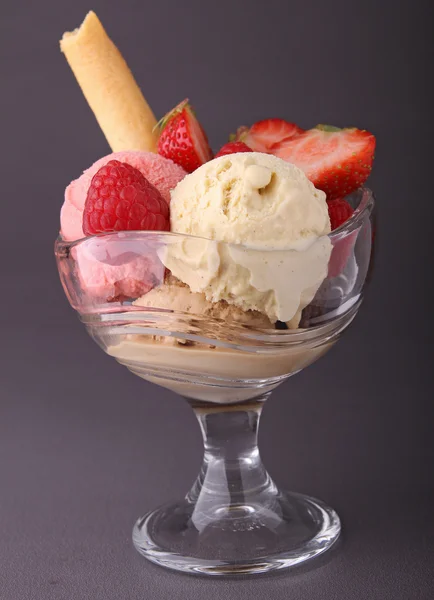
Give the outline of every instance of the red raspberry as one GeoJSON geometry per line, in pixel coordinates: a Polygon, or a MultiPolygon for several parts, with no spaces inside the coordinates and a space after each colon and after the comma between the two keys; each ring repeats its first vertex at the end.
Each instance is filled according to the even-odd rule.
{"type": "Polygon", "coordinates": [[[224,145],[215,156],[215,158],[225,155],[236,153],[253,152],[253,150],[242,141],[237,141],[233,142],[230,142],[224,145]]]}
{"type": "Polygon", "coordinates": [[[116,160],[112,160],[99,169],[92,179],[88,191],[83,214],[83,230],[86,236],[104,232],[135,230],[149,230],[170,231],[169,206],[159,192],[142,174],[139,170],[125,163],[116,160]]]}

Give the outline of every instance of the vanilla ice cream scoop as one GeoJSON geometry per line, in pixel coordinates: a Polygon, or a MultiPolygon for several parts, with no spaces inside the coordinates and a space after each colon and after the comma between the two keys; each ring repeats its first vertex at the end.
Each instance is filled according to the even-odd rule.
{"type": "Polygon", "coordinates": [[[192,291],[204,293],[207,300],[214,302],[224,300],[245,310],[254,310],[263,313],[273,322],[280,320],[288,323],[290,327],[298,327],[302,309],[309,304],[326,276],[332,246],[329,239],[330,225],[325,193],[315,188],[299,168],[276,157],[260,153],[237,153],[212,160],[184,178],[171,192],[171,227],[173,232],[196,236],[177,240],[165,249],[163,261],[176,277],[188,285],[192,291]]]}
{"type": "Polygon", "coordinates": [[[171,195],[171,219],[172,231],[232,243],[264,248],[288,248],[295,242],[321,236],[331,232],[325,193],[316,189],[299,168],[274,156],[261,153],[238,153],[220,157],[205,164],[186,177],[176,186],[171,195]]]}

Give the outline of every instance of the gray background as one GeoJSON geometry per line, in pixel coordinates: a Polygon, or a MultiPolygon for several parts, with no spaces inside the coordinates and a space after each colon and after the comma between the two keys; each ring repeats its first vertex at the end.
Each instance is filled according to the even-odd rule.
{"type": "Polygon", "coordinates": [[[0,537],[0,599],[5,600],[188,598],[193,599],[424,599],[433,598],[434,550],[431,333],[432,233],[432,70],[428,61],[433,45],[429,1],[330,0],[280,1],[180,0],[91,2],[124,55],[158,116],[189,95],[216,149],[237,126],[267,117],[282,116],[309,128],[318,122],[365,127],[378,135],[378,153],[371,181],[379,206],[379,248],[374,281],[358,319],[330,355],[279,388],[265,408],[260,436],[263,459],[278,484],[322,498],[338,510],[344,524],[343,544],[331,558],[309,571],[251,580],[212,581],[169,573],[144,561],[132,548],[130,534],[134,520],[151,507],[183,494],[195,477],[201,458],[201,439],[190,409],[171,393],[138,380],[106,356],[91,342],[64,298],[55,269],[53,250],[64,186],[109,149],[57,45],[61,33],[78,25],[90,6],[85,0],[2,3],[0,28],[1,92],[1,246],[0,537]]]}

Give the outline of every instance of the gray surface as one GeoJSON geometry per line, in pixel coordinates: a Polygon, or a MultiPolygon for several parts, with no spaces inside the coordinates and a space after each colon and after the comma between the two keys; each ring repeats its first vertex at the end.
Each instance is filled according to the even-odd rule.
{"type": "Polygon", "coordinates": [[[329,560],[310,571],[252,580],[213,581],[172,574],[147,563],[131,548],[130,533],[134,520],[149,508],[184,493],[196,475],[202,453],[199,432],[189,408],[170,393],[142,382],[110,360],[90,341],[66,302],[57,279],[52,251],[64,185],[108,149],[56,45],[60,33],[78,24],[89,5],[83,0],[73,2],[45,1],[36,4],[20,1],[2,6],[0,26],[2,87],[1,92],[1,248],[2,336],[0,370],[0,600],[165,599],[213,599],[406,600],[433,598],[434,514],[432,418],[432,297],[427,294],[432,264],[432,183],[422,177],[432,172],[432,97],[427,59],[432,48],[428,2],[331,1],[327,2],[217,2],[162,0],[155,2],[91,3],[127,58],[152,106],[159,115],[189,94],[216,148],[236,126],[269,116],[284,116],[307,126],[320,122],[362,125],[378,134],[377,161],[371,181],[380,205],[380,243],[374,284],[358,319],[337,347],[324,359],[280,388],[265,408],[260,438],[263,458],[279,485],[320,497],[336,508],[344,521],[344,542],[329,560]]]}

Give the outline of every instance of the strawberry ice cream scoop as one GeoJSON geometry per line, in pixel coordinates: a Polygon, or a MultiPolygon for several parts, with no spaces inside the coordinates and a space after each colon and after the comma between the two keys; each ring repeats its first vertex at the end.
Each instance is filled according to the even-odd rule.
{"type": "Polygon", "coordinates": [[[92,178],[101,167],[112,160],[116,160],[127,163],[140,171],[148,181],[156,187],[166,201],[170,203],[170,190],[174,188],[178,182],[182,180],[186,174],[183,168],[172,161],[152,152],[133,151],[113,153],[98,160],[77,179],[72,182],[65,190],[65,198],[60,217],[62,237],[67,241],[74,241],[84,237],[82,222],[85,202],[87,194],[92,178]]]}
{"type": "MultiPolygon", "coordinates": [[[[129,253],[115,259],[107,257],[108,244],[96,238],[92,244],[81,244],[74,248],[74,252],[81,283],[89,297],[109,301],[120,297],[138,298],[152,288],[156,269],[163,269],[162,278],[165,270],[144,247],[143,253],[129,253]]],[[[184,170],[170,160],[153,153],[140,151],[114,153],[104,157],[96,162],[66,188],[64,204],[61,211],[61,235],[67,241],[74,241],[84,237],[83,226],[83,215],[87,194],[92,178],[104,165],[113,160],[128,164],[139,170],[146,179],[156,187],[166,201],[170,203],[170,191],[187,174],[184,170]]],[[[115,254],[117,244],[113,241],[113,250],[115,254]]]]}
{"type": "Polygon", "coordinates": [[[111,239],[100,237],[92,237],[72,249],[72,255],[75,259],[81,284],[90,304],[123,299],[135,299],[145,294],[157,284],[164,280],[165,268],[159,259],[155,249],[145,241],[128,244],[121,240],[122,232],[111,239]]]}

